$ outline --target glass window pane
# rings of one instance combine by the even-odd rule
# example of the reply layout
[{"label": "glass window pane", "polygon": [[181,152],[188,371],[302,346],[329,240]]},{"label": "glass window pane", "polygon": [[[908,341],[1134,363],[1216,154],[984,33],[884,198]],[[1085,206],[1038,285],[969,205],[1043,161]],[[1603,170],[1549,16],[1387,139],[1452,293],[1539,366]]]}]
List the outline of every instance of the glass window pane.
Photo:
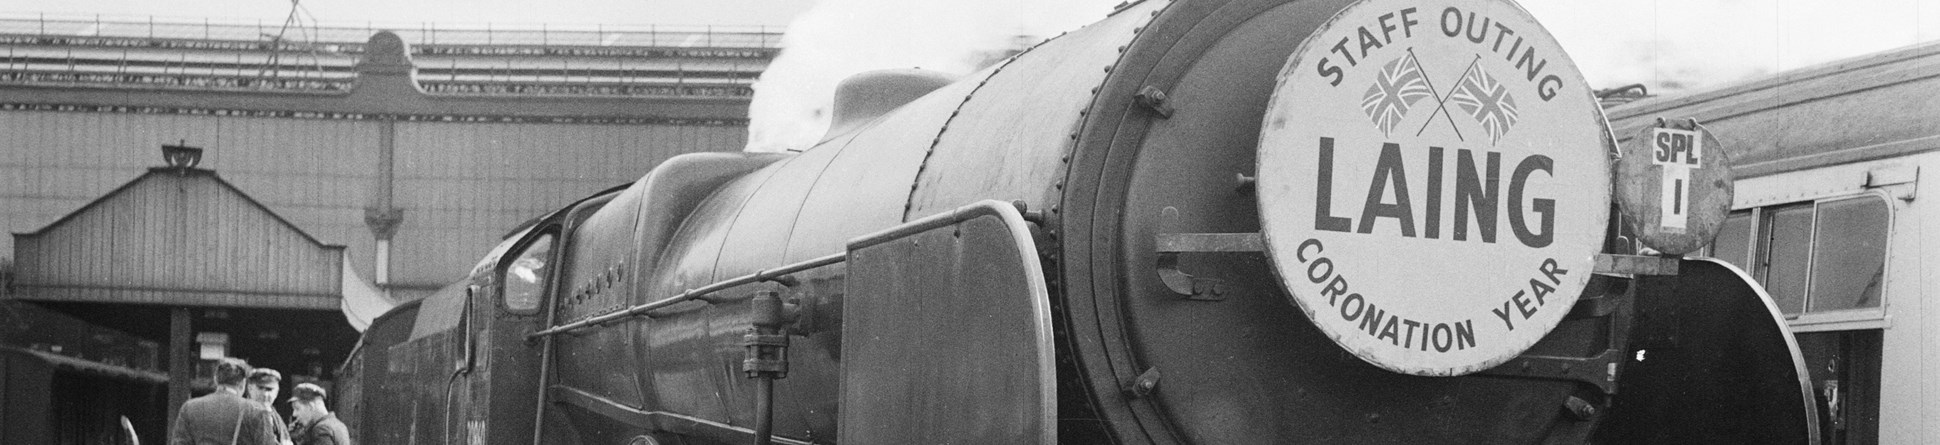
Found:
[{"label": "glass window pane", "polygon": [[1749,259],[1750,253],[1747,245],[1750,240],[1750,233],[1752,218],[1751,210],[1731,212],[1724,222],[1709,249],[1709,255],[1728,262],[1745,270],[1751,270]]},{"label": "glass window pane", "polygon": [[548,270],[549,255],[553,239],[553,235],[546,235],[531,244],[524,250],[507,266],[504,281],[504,299],[506,309],[514,311],[531,311],[536,309],[544,291]]},{"label": "glass window pane", "polygon": [[1818,206],[1813,271],[1808,312],[1873,307],[1879,307],[1885,261],[1888,226],[1888,203],[1878,196],[1865,196],[1856,198],[1822,203]]},{"label": "glass window pane", "polygon": [[1759,278],[1783,313],[1796,314],[1802,312],[1807,283],[1813,206],[1809,203],[1804,204],[1769,208],[1766,214],[1762,251]]}]

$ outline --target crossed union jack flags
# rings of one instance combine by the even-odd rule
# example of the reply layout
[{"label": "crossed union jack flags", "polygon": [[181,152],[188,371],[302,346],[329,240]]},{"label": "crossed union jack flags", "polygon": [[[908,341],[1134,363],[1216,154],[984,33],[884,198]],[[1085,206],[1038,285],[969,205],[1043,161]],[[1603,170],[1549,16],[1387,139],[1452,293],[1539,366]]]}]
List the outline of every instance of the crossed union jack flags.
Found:
[{"label": "crossed union jack flags", "polygon": [[[1518,112],[1514,100],[1507,87],[1476,66],[1476,60],[1471,62],[1450,94],[1443,96],[1436,90],[1419,63],[1411,48],[1408,55],[1390,62],[1383,67],[1374,82],[1364,95],[1362,107],[1377,129],[1388,135],[1416,102],[1431,97],[1437,98],[1437,112],[1447,118],[1446,105],[1452,102],[1477,121],[1488,133],[1492,145],[1499,142],[1501,138],[1518,121]],[[1463,138],[1451,117],[1449,123],[1459,139]],[[1432,115],[1417,133],[1418,136],[1434,120]]]}]

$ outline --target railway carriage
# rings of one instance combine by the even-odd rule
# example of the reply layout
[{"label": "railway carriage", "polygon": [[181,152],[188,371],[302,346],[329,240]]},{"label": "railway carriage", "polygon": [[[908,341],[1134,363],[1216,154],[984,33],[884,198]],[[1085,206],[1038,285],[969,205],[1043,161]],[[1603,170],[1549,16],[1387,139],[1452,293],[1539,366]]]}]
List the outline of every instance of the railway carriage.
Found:
[{"label": "railway carriage", "polygon": [[1824,443],[1936,443],[1940,435],[1940,400],[1930,389],[1940,385],[1940,366],[1927,359],[1940,351],[1940,321],[1928,296],[1935,295],[1932,265],[1923,261],[1940,253],[1923,235],[1938,230],[1931,195],[1919,176],[1940,166],[1940,47],[1929,43],[1797,70],[1710,91],[1628,103],[1609,110],[1617,135],[1631,134],[1664,115],[1694,118],[1718,135],[1735,167],[1736,195],[1720,235],[1705,253],[1743,268],[1764,285],[1794,331],[1805,356],[1823,420]]}]

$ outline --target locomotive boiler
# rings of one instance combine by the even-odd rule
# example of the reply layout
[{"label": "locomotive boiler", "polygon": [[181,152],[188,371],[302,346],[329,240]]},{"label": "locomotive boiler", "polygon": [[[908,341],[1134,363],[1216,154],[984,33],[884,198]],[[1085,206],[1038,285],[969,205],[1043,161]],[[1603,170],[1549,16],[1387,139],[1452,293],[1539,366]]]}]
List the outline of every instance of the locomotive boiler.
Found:
[{"label": "locomotive boiler", "polygon": [[735,443],[1329,443],[1809,442],[1816,421],[1798,377],[1797,351],[1756,288],[1719,262],[1637,254],[1612,205],[1614,139],[1583,80],[1556,42],[1519,7],[1504,0],[1146,0],[1122,5],[1103,21],[1045,42],[961,80],[914,71],[868,72],[840,87],[833,127],[820,144],[793,154],[694,153],[665,162],[634,183],[586,198],[522,228],[480,261],[465,282],[378,319],[345,367],[342,411],[366,443],[614,444]]}]

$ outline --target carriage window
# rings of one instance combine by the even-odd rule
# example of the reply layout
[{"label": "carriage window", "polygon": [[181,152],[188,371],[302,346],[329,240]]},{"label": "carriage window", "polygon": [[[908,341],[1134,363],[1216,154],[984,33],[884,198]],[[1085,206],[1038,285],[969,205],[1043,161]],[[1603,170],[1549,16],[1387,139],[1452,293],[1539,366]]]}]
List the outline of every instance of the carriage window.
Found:
[{"label": "carriage window", "polygon": [[504,304],[506,309],[515,312],[531,312],[537,309],[540,300],[544,292],[553,241],[553,235],[548,234],[531,243],[511,262],[507,265],[503,279],[504,287]]},{"label": "carriage window", "polygon": [[1749,261],[1750,255],[1749,244],[1751,237],[1752,211],[1742,211],[1732,212],[1723,223],[1709,251],[1709,255],[1728,262],[1745,270],[1751,270]]},{"label": "carriage window", "polygon": [[1813,274],[1809,295],[1808,311],[1818,311],[1878,307],[1885,262],[1888,203],[1878,196],[1862,196],[1855,198],[1820,203],[1817,217]]},{"label": "carriage window", "polygon": [[1762,282],[1782,312],[1789,315],[1800,313],[1804,306],[1810,252],[1813,204],[1807,203],[1767,209],[1764,224],[1760,260],[1760,266],[1755,274]]},{"label": "carriage window", "polygon": [[1879,195],[1868,194],[1844,198],[1770,206],[1734,212],[1728,217],[1707,253],[1747,270],[1766,288],[1779,308],[1787,315],[1880,307],[1891,213],[1889,200]]}]

